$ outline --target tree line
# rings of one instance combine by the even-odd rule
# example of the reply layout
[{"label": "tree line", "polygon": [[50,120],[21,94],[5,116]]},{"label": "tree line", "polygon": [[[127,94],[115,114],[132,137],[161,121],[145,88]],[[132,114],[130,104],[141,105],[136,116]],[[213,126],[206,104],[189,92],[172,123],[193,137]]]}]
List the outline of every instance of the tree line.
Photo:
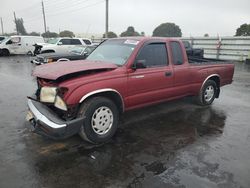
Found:
[{"label": "tree line", "polygon": [[[62,31],[59,33],[47,31],[47,32],[41,34],[33,31],[34,32],[28,33],[26,30],[24,26],[24,22],[22,18],[17,18],[14,22],[16,26],[16,31],[18,34],[25,35],[39,36],[41,35],[45,38],[67,37],[75,37],[75,35],[72,31],[66,30]],[[153,31],[152,36],[161,37],[180,37],[182,36],[182,32],[179,26],[174,23],[173,23],[165,22],[167,23],[163,23],[156,27]],[[119,36],[124,37],[127,36],[145,36],[145,32],[137,32],[133,26],[129,26],[126,31],[122,32]],[[240,27],[236,29],[236,33],[235,36],[250,36],[250,24],[245,24],[244,23]],[[108,34],[108,38],[114,38],[118,37],[118,35],[114,32],[109,30]],[[205,35],[204,33],[204,37],[210,36],[206,33]],[[9,34],[5,34],[8,35],[12,35],[17,33],[11,33]],[[103,39],[105,36],[105,34],[103,34]]]}]

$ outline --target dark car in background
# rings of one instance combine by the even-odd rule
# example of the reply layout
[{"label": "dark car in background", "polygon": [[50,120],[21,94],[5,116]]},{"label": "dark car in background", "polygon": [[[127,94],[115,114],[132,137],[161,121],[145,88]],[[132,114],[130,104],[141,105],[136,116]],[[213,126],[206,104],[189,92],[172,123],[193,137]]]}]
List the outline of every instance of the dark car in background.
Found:
[{"label": "dark car in background", "polygon": [[68,52],[64,53],[46,53],[37,55],[36,58],[31,61],[31,63],[38,65],[55,62],[66,61],[78,60],[82,60],[86,58],[96,47],[97,46],[88,46],[82,47],[84,46],[81,46],[73,48]]},{"label": "dark car in background", "polygon": [[193,48],[192,44],[188,41],[186,40],[182,40],[183,43],[188,57],[192,57],[203,58],[204,54],[204,50],[201,48]]}]

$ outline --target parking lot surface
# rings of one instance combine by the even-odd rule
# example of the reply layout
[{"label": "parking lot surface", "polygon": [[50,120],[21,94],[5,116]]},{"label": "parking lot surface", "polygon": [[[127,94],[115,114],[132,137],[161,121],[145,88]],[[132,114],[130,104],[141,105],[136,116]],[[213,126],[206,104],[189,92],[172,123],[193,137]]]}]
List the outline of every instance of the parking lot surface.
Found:
[{"label": "parking lot surface", "polygon": [[109,143],[102,145],[91,145],[83,141],[77,135],[62,141],[53,141],[30,132],[29,125],[25,120],[27,110],[26,101],[26,96],[30,95],[36,90],[36,83],[31,73],[34,66],[29,62],[31,57],[20,56],[0,57],[0,180],[0,187],[44,187],[48,188],[79,187],[148,187],[193,188],[197,187],[244,188],[250,188],[250,66],[242,63],[236,63],[236,67],[233,84],[221,88],[221,96],[210,107],[201,107],[193,104],[190,98],[187,98],[150,107],[144,109],[127,112],[121,119],[121,125],[116,135]]}]

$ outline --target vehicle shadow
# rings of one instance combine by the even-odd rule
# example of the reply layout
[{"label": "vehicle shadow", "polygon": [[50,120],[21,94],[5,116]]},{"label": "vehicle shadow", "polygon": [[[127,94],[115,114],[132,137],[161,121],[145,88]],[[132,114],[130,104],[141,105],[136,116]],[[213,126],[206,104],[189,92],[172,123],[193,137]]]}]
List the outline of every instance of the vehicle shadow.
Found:
[{"label": "vehicle shadow", "polygon": [[170,163],[176,156],[178,150],[191,144],[203,137],[211,138],[221,134],[225,125],[226,115],[221,111],[216,110],[212,107],[201,107],[191,104],[188,98],[178,101],[170,102],[138,110],[131,111],[123,115],[120,121],[121,125],[113,139],[107,143],[99,145],[92,145],[82,141],[77,135],[65,141],[57,142],[46,139],[36,135],[30,137],[26,137],[26,143],[29,149],[29,156],[32,160],[35,171],[40,177],[41,181],[41,185],[50,185],[52,187],[63,187],[70,186],[79,187],[83,186],[90,187],[103,187],[112,185],[116,187],[122,186],[137,187],[138,179],[145,178],[145,174],[149,172],[153,175],[160,174],[166,170],[166,164]]}]

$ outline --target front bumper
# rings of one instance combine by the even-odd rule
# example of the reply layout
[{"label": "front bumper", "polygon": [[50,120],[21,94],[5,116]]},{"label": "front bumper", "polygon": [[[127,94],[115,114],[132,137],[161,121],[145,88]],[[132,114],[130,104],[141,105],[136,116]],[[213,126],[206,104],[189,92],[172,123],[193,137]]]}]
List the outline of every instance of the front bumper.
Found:
[{"label": "front bumper", "polygon": [[37,101],[33,100],[29,98],[28,101],[29,114],[30,116],[28,120],[30,122],[31,122],[32,127],[32,131],[38,134],[54,139],[62,139],[67,138],[79,132],[81,127],[82,125],[83,127],[84,118],[78,118],[73,120],[67,121],[63,120],[57,116],[57,114],[50,109],[45,105]]},{"label": "front bumper", "polygon": [[32,62],[31,63],[38,65],[45,64],[35,59],[30,61]]}]

